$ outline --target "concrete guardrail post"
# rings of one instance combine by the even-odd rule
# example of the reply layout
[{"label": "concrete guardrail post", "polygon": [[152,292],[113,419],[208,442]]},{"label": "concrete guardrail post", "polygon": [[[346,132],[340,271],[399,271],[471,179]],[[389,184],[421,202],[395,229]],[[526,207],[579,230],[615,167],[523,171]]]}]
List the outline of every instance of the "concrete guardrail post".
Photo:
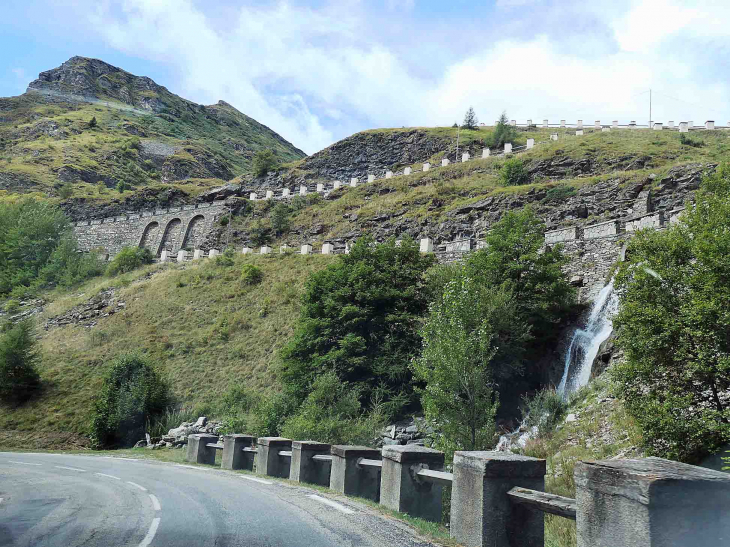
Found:
[{"label": "concrete guardrail post", "polygon": [[242,434],[233,434],[223,436],[223,446],[221,468],[235,470],[242,469],[253,470],[253,459],[250,454],[243,451],[243,448],[252,446],[255,440],[254,436]]},{"label": "concrete guardrail post", "polygon": [[383,463],[381,481],[380,503],[386,507],[434,522],[440,522],[442,517],[442,485],[425,481],[415,474],[422,469],[442,471],[444,467],[444,453],[433,449],[415,445],[391,445],[383,447],[382,452]]},{"label": "concrete guardrail post", "polygon": [[575,468],[578,547],[711,547],[730,544],[730,474],[658,458],[648,458],[637,460],[606,460],[594,462],[579,462]]},{"label": "concrete guardrail post", "polygon": [[313,457],[317,455],[330,455],[331,444],[322,443],[313,441],[293,441],[291,447],[292,453],[289,479],[293,481],[309,483],[325,486],[329,486],[330,482],[330,478],[331,462],[313,460]]},{"label": "concrete guardrail post", "polygon": [[450,535],[458,542],[468,547],[544,547],[544,513],[510,503],[507,492],[514,487],[520,487],[544,491],[545,460],[527,457],[504,452],[488,451],[457,451],[454,456],[453,467],[454,472],[451,505]]},{"label": "concrete guardrail post", "polygon": [[256,474],[265,475],[282,478],[289,478],[290,470],[291,458],[279,456],[279,451],[284,450],[291,450],[292,440],[280,437],[264,437],[258,439],[257,444],[258,451],[256,457]]},{"label": "concrete guardrail post", "polygon": [[211,465],[215,465],[216,449],[205,446],[209,443],[216,443],[218,440],[218,436],[209,434],[193,434],[188,436],[186,460],[190,462]]},{"label": "concrete guardrail post", "polygon": [[358,496],[378,502],[380,491],[380,468],[359,466],[359,459],[381,460],[381,454],[379,450],[362,446],[342,445],[333,445],[331,448],[332,462],[329,488],[342,494]]}]

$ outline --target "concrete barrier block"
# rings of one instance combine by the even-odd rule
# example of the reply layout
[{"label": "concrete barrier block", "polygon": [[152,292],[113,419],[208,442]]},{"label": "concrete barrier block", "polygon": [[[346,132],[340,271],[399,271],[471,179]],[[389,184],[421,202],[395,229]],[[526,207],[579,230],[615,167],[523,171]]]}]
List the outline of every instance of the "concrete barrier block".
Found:
[{"label": "concrete barrier block", "polygon": [[598,238],[614,236],[620,233],[620,224],[618,220],[613,220],[605,222],[583,227],[583,238],[586,239],[599,239]]},{"label": "concrete barrier block", "polygon": [[680,122],[679,127],[679,131],[680,133],[684,133],[688,132],[688,122]]},{"label": "concrete barrier block", "polygon": [[368,183],[371,183],[375,181],[375,175],[370,174],[369,176],[368,174],[368,180],[367,178]]},{"label": "concrete barrier block", "polygon": [[600,120],[596,120],[594,123],[594,129],[601,129],[601,124]]},{"label": "concrete barrier block", "polygon": [[561,242],[574,240],[579,239],[579,228],[575,226],[565,228],[551,231],[545,233],[545,244],[553,244]]},{"label": "concrete barrier block", "polygon": [[383,463],[382,467],[380,501],[385,507],[434,522],[440,522],[442,517],[442,486],[421,479],[415,474],[422,469],[428,469],[438,471],[443,471],[444,465],[444,453],[433,449],[415,445],[394,445],[383,447],[382,452]]},{"label": "concrete barrier block", "polygon": [[304,185],[300,185],[299,193],[302,197],[303,196],[307,195],[308,188]]},{"label": "concrete barrier block", "polygon": [[427,162],[423,164],[423,170],[424,172],[429,171],[431,166],[430,163]]},{"label": "concrete barrier block", "polygon": [[335,181],[333,186],[335,190],[338,189],[342,186],[342,182],[340,181]]},{"label": "concrete barrier block", "polygon": [[657,229],[662,227],[664,223],[664,215],[663,211],[658,211],[658,212],[643,216],[626,222],[625,226],[625,230],[627,233],[646,228],[650,228]]},{"label": "concrete barrier block", "polygon": [[291,458],[287,457],[279,456],[278,452],[283,450],[286,451],[291,449],[292,443],[290,439],[279,437],[265,437],[257,439],[256,472],[257,474],[283,478],[289,478],[290,470]]},{"label": "concrete barrier block", "polygon": [[219,436],[207,434],[194,434],[188,436],[186,459],[189,462],[202,464],[215,465],[216,449],[207,447],[207,443],[217,443]]},{"label": "concrete barrier block", "polygon": [[389,170],[390,171],[386,171],[385,179],[391,179],[393,176],[393,172]]},{"label": "concrete barrier block", "polygon": [[510,123],[511,126],[515,126],[517,125],[516,120],[511,120]]},{"label": "concrete barrier block", "polygon": [[527,457],[504,452],[479,451],[471,452],[456,451],[454,455],[453,466],[454,474],[452,492],[450,530],[451,538],[468,547],[531,547],[542,546],[544,542],[544,516],[543,512],[510,503],[507,494],[512,487],[521,487],[535,490],[544,491],[545,460]]},{"label": "concrete barrier block", "polygon": [[303,255],[307,255],[312,253],[312,246],[308,244],[306,244],[301,246],[301,254]]},{"label": "concrete barrier block", "polygon": [[265,255],[265,254],[269,254],[272,252],[272,248],[267,246],[262,246],[260,249],[260,254]]},{"label": "concrete barrier block", "polygon": [[253,446],[255,442],[255,437],[243,434],[235,434],[231,435],[224,435],[221,468],[234,470],[243,469],[253,471],[253,453],[248,453],[243,451],[244,447],[249,448]]},{"label": "concrete barrier block", "polygon": [[279,250],[280,254],[285,254],[290,248],[285,244],[286,245],[281,245]]},{"label": "concrete barrier block", "polygon": [[631,121],[629,124],[629,128],[630,130],[637,129],[637,126],[636,121]]},{"label": "concrete barrier block", "polygon": [[612,123],[612,128],[614,129],[618,129],[618,120],[614,120]]},{"label": "concrete barrier block", "polygon": [[448,158],[443,158],[441,163],[442,167],[448,166],[450,162]]},{"label": "concrete barrier block", "polygon": [[549,126],[548,119],[544,119],[543,122],[543,126],[541,127],[545,128],[548,128]]},{"label": "concrete barrier block", "polygon": [[379,450],[362,446],[340,445],[331,446],[332,464],[330,479],[330,489],[343,494],[358,496],[375,501],[379,501],[380,487],[380,468],[359,466],[357,461],[363,458],[381,461],[382,457]]},{"label": "concrete barrier block", "polygon": [[654,457],[637,460],[607,460],[592,462],[577,462],[575,469],[578,547],[713,547],[727,544],[730,537],[730,474]]},{"label": "concrete barrier block", "polygon": [[319,193],[321,193],[325,191],[323,183],[317,183],[316,190]]},{"label": "concrete barrier block", "polygon": [[433,243],[432,239],[428,238],[424,238],[420,240],[420,252],[423,253],[432,253],[433,251]]},{"label": "concrete barrier block", "polygon": [[323,255],[327,255],[334,254],[334,245],[329,243],[325,243],[322,247],[322,253]]},{"label": "concrete barrier block", "polygon": [[579,129],[581,130],[576,130],[576,136],[583,136],[584,132],[583,129]]},{"label": "concrete barrier block", "polygon": [[566,126],[566,120],[562,119],[561,121],[560,119],[560,126],[561,128],[565,128]]},{"label": "concrete barrier block", "polygon": [[604,127],[600,130],[603,132],[610,132],[611,130],[611,128],[609,127]]},{"label": "concrete barrier block", "polygon": [[358,184],[358,178],[354,178],[353,176],[350,181],[350,186],[352,187],[356,187]]},{"label": "concrete barrier block", "polygon": [[267,190],[266,193],[265,198],[266,200],[271,199],[273,198],[274,194],[273,190]]},{"label": "concrete barrier block", "polygon": [[410,167],[406,167],[404,170],[404,175],[410,175],[412,172],[412,168]]},{"label": "concrete barrier block", "polygon": [[250,201],[256,201],[257,199],[257,194],[255,192],[251,192],[253,193],[250,193],[250,198],[249,196]]},{"label": "concrete barrier block", "polygon": [[556,133],[554,133],[550,135],[551,140],[556,141],[558,140],[558,134]]},{"label": "concrete barrier block", "polygon": [[504,153],[505,155],[513,153],[512,152],[512,143],[505,143],[504,146]]},{"label": "concrete barrier block", "polygon": [[251,254],[253,253],[253,249],[250,248],[246,246],[245,245],[242,249],[242,254]]},{"label": "concrete barrier block", "polygon": [[330,455],[330,444],[316,442],[314,441],[292,441],[292,449],[291,466],[289,479],[293,481],[316,484],[329,487],[330,481],[331,462],[314,460],[313,457],[317,455]]},{"label": "concrete barrier block", "polygon": [[209,252],[209,258],[214,258],[219,255],[220,255],[220,251],[216,249],[210,249]]},{"label": "concrete barrier block", "polygon": [[287,198],[285,197],[290,197],[290,189],[288,188],[284,188],[282,191],[282,197]]},{"label": "concrete barrier block", "polygon": [[532,120],[530,119],[527,120],[527,125],[528,127],[533,125],[532,122]]},{"label": "concrete barrier block", "polygon": [[482,159],[486,159],[486,158],[490,157],[490,149],[488,148],[484,148],[482,152]]},{"label": "concrete barrier block", "polygon": [[185,262],[188,258],[188,254],[187,251],[183,250],[179,250],[177,256],[177,261],[181,263],[181,262]]},{"label": "concrete barrier block", "polygon": [[577,120],[577,124],[576,125],[577,129],[582,129],[583,127],[583,121],[581,120]]},{"label": "concrete barrier block", "polygon": [[675,127],[674,121],[671,120],[667,122],[667,127],[670,129],[674,129]]},{"label": "concrete barrier block", "polygon": [[193,260],[197,260],[204,256],[203,251],[199,249],[195,249],[193,253]]},{"label": "concrete barrier block", "polygon": [[526,147],[528,150],[534,148],[535,142],[533,138],[528,138],[527,141],[527,145]]},{"label": "concrete barrier block", "polygon": [[469,152],[464,152],[462,155],[462,163],[470,160],[470,156]]},{"label": "concrete barrier block", "polygon": [[660,122],[654,122],[653,125],[653,130],[658,131],[662,131],[663,129],[663,124]]},{"label": "concrete barrier block", "polygon": [[708,130],[714,130],[715,128],[715,122],[711,120],[709,120],[705,122],[705,129]]},{"label": "concrete barrier block", "polygon": [[169,254],[167,250],[163,250],[161,253],[160,260],[161,263],[163,263],[169,260]]}]

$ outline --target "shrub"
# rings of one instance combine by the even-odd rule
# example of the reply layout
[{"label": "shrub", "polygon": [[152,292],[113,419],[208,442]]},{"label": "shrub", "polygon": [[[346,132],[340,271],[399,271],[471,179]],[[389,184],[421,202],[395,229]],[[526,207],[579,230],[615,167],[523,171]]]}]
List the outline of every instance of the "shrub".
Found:
[{"label": "shrub", "polygon": [[256,246],[261,246],[270,242],[272,229],[269,219],[258,219],[253,222],[250,228],[250,239],[252,244]]},{"label": "shrub", "polygon": [[84,253],[79,251],[76,240],[70,234],[62,238],[39,274],[35,287],[58,285],[64,287],[70,287],[78,284],[88,279],[103,274],[105,265],[97,252]]},{"label": "shrub", "polygon": [[698,148],[704,146],[704,142],[700,140],[692,138],[682,133],[680,135],[680,144]]},{"label": "shrub", "polygon": [[0,338],[0,401],[11,404],[19,404],[28,400],[40,386],[40,378],[36,369],[36,364],[38,357],[32,320],[26,319],[9,328]]},{"label": "shrub", "polygon": [[555,428],[563,417],[567,409],[567,404],[560,395],[553,389],[546,388],[539,391],[531,397],[523,396],[522,403],[522,413],[525,424],[530,428],[538,427],[538,437],[544,437],[550,434]]},{"label": "shrub", "polygon": [[505,112],[503,112],[499,120],[492,133],[491,138],[489,143],[492,148],[499,148],[503,147],[505,143],[514,143],[517,136],[515,128],[509,124],[509,121]]},{"label": "shrub", "polygon": [[126,185],[124,181],[119,181],[116,186],[116,190],[121,194],[126,190]]},{"label": "shrub", "polygon": [[563,201],[572,196],[576,194],[576,190],[574,187],[564,184],[560,184],[556,186],[547,190],[546,195],[542,200],[542,203],[546,203],[557,202]]},{"label": "shrub", "polygon": [[64,183],[59,187],[58,192],[59,197],[63,199],[69,199],[73,194],[73,186],[69,183]]},{"label": "shrub", "polygon": [[501,183],[506,186],[514,186],[524,184],[529,182],[529,175],[526,169],[523,161],[519,158],[510,158],[505,161],[500,171],[499,175]]},{"label": "shrub", "polygon": [[100,393],[92,403],[92,416],[91,437],[95,448],[123,446],[130,446],[144,437],[146,425],[164,413],[171,401],[168,386],[148,360],[136,354],[126,354],[118,357],[112,362],[111,367],[104,380]]},{"label": "shrub", "polygon": [[223,267],[232,267],[235,263],[235,256],[233,248],[227,248],[222,254],[217,256],[215,260],[216,266]]},{"label": "shrub", "polygon": [[13,314],[17,312],[20,308],[20,302],[16,299],[11,299],[6,302],[4,307],[4,311],[9,314]]},{"label": "shrub", "polygon": [[241,276],[241,280],[243,284],[248,285],[255,285],[261,282],[263,278],[263,273],[261,269],[255,265],[251,264],[245,264],[242,269]]},{"label": "shrub", "polygon": [[265,175],[270,171],[272,171],[278,168],[279,163],[273,151],[269,149],[259,150],[254,156],[252,166],[254,175],[257,177],[261,177]]},{"label": "shrub", "polygon": [[95,128],[97,125],[97,121],[95,117],[95,115],[88,123],[88,127],[91,129]]},{"label": "shrub", "polygon": [[279,236],[289,231],[290,224],[289,217],[291,210],[285,203],[278,203],[273,209],[270,216],[271,218],[271,226],[277,236]]},{"label": "shrub", "polygon": [[153,257],[149,249],[138,247],[125,247],[117,254],[109,264],[106,270],[106,275],[111,277],[120,274],[129,272],[143,265],[152,263]]}]

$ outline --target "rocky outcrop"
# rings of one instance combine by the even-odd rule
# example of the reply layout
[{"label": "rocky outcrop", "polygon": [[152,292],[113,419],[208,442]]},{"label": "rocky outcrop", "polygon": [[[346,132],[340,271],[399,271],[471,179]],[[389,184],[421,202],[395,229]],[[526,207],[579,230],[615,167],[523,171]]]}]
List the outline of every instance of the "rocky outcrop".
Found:
[{"label": "rocky outcrop", "polygon": [[107,317],[125,309],[126,303],[118,299],[114,288],[110,288],[102,291],[85,302],[58,316],[52,318],[47,321],[44,326],[45,330],[55,327],[71,324],[80,325],[87,328],[94,327],[100,318]]}]

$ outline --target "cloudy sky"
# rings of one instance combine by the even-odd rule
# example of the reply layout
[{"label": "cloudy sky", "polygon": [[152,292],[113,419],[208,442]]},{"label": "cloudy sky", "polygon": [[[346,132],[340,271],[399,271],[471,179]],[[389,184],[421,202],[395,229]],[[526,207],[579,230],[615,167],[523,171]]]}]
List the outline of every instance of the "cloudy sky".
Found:
[{"label": "cloudy sky", "polygon": [[39,72],[55,67],[74,55],[99,58],[139,75],[147,75],[181,96],[206,105],[224,99],[310,153],[360,130],[379,127],[452,125],[472,104],[480,120],[491,124],[503,110],[516,120],[611,120],[647,122],[649,88],[653,89],[653,120],[715,120],[724,126],[730,118],[730,0],[324,0],[115,0],[3,0],[3,19],[0,24],[0,96],[19,95]]}]

